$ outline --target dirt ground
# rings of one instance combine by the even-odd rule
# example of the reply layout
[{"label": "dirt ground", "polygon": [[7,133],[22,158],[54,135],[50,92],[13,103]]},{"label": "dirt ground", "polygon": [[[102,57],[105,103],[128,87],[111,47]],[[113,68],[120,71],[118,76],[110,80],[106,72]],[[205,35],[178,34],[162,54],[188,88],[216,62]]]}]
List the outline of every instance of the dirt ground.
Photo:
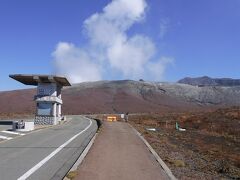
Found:
[{"label": "dirt ground", "polygon": [[[175,176],[179,179],[240,179],[240,107],[232,107],[234,108],[220,109],[213,112],[196,113],[174,113],[162,114],[140,115],[134,115],[129,117],[129,120],[132,125],[141,132],[148,141],[170,168]],[[175,129],[175,124],[177,121],[181,128],[186,128],[186,132],[180,132]],[[150,131],[146,128],[155,128],[157,131]]]},{"label": "dirt ground", "polygon": [[19,119],[30,119],[35,117],[35,116],[34,114],[22,113],[1,113],[0,111],[0,122],[3,118],[3,120],[7,120],[10,119],[8,120]]},{"label": "dirt ground", "polygon": [[94,179],[95,180],[154,180],[169,179],[165,173],[155,159],[146,146],[129,125],[129,124],[122,122],[107,122],[105,121],[94,143],[85,159],[78,169],[77,176],[75,179],[88,180]]}]

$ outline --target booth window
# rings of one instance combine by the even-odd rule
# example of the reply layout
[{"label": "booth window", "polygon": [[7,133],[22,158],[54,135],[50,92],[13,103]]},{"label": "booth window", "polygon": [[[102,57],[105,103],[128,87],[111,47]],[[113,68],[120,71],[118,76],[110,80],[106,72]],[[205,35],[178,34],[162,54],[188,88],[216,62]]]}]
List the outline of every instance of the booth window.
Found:
[{"label": "booth window", "polygon": [[38,110],[37,114],[40,115],[46,116],[50,116],[51,115],[52,103],[38,103],[38,105],[36,106],[38,106],[37,110]]}]

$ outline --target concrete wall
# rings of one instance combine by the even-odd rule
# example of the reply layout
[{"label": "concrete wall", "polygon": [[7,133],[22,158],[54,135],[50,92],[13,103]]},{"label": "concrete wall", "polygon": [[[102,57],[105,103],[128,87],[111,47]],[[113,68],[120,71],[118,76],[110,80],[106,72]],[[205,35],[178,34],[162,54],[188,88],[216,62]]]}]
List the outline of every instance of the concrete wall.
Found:
[{"label": "concrete wall", "polygon": [[34,124],[39,125],[56,125],[58,121],[57,122],[58,118],[57,117],[45,116],[36,116],[35,119]]}]

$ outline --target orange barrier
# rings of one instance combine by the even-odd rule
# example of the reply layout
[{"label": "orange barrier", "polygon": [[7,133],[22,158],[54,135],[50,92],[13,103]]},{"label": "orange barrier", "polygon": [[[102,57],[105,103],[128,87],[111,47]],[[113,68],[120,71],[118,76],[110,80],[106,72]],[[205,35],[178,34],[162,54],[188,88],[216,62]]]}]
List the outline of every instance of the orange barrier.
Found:
[{"label": "orange barrier", "polygon": [[117,117],[115,116],[108,116],[107,119],[107,121],[111,122],[116,121],[117,121]]}]

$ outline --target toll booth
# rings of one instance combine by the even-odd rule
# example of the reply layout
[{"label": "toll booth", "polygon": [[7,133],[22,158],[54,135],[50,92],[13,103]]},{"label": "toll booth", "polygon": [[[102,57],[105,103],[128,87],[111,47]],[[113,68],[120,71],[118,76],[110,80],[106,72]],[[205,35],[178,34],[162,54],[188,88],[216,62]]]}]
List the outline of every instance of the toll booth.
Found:
[{"label": "toll booth", "polygon": [[34,124],[43,125],[56,125],[63,118],[62,113],[61,111],[63,102],[62,99],[61,91],[64,86],[71,86],[71,85],[67,79],[67,78],[59,76],[47,75],[33,75],[13,74],[15,75],[10,75],[8,76],[26,85],[32,85],[37,86],[37,94],[33,97],[36,102],[36,110]]}]

